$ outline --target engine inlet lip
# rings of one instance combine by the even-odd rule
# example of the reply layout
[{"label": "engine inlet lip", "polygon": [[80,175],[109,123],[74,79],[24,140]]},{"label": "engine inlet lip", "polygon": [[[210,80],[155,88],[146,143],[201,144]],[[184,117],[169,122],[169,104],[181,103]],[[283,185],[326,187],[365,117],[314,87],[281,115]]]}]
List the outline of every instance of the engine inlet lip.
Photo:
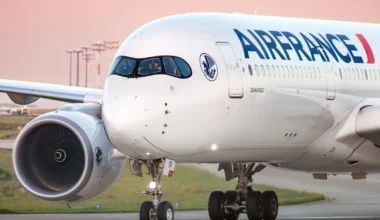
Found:
[{"label": "engine inlet lip", "polygon": [[[37,118],[28,123],[16,138],[13,150],[12,158],[14,170],[17,177],[20,182],[23,186],[28,191],[35,196],[51,201],[70,200],[70,196],[75,195],[81,191],[86,185],[90,178],[93,168],[93,156],[91,143],[84,131],[80,127],[80,126],[73,121],[65,117],[60,116],[53,113],[48,113]],[[82,174],[78,180],[75,185],[65,190],[59,192],[55,192],[46,190],[33,186],[32,187],[31,181],[26,178],[26,175],[24,175],[24,171],[19,167],[21,162],[17,161],[17,155],[22,154],[22,149],[23,143],[25,140],[21,137],[26,137],[35,129],[41,126],[51,123],[63,126],[67,128],[73,132],[80,142],[83,148],[84,154],[84,169]]]}]

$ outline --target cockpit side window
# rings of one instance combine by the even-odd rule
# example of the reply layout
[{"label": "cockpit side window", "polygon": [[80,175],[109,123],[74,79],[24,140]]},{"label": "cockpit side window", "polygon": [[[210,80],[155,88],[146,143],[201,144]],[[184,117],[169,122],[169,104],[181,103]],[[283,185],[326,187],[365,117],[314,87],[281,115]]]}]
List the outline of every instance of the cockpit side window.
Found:
[{"label": "cockpit side window", "polygon": [[181,71],[183,77],[187,77],[190,76],[191,72],[191,70],[187,63],[182,59],[180,58],[174,58],[175,61]]},{"label": "cockpit side window", "polygon": [[151,59],[146,59],[141,61],[138,68],[138,74],[145,75],[149,75],[157,73],[160,73],[162,70],[162,66],[159,58],[149,58]]},{"label": "cockpit side window", "polygon": [[163,60],[164,66],[166,73],[167,73],[174,76],[180,77],[181,75],[181,73],[177,66],[172,58],[168,57],[164,57]]},{"label": "cockpit side window", "polygon": [[126,76],[131,76],[136,66],[136,61],[132,59],[126,58],[124,58],[118,65],[116,69],[115,68],[115,73],[119,75]]}]

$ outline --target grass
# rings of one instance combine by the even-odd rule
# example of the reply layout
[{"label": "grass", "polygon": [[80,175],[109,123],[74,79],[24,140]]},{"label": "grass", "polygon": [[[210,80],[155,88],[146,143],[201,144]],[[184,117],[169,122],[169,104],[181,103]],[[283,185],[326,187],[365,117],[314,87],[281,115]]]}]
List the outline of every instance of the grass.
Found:
[{"label": "grass", "polygon": [[[0,149],[0,213],[75,213],[108,212],[134,212],[138,211],[142,202],[153,198],[141,194],[150,181],[150,177],[146,174],[143,178],[132,176],[128,167],[126,167],[122,176],[108,191],[89,201],[77,204],[69,204],[73,208],[69,209],[66,204],[57,204],[43,201],[32,196],[23,189],[17,180],[12,169],[11,155],[11,151]],[[174,204],[178,203],[177,210],[202,210],[207,208],[208,198],[210,193],[215,190],[219,190],[223,191],[230,190],[235,188],[236,181],[227,182],[222,178],[209,172],[190,165],[178,165],[173,178],[164,177],[162,181],[164,187],[165,199],[172,202]],[[278,195],[280,205],[296,204],[321,200],[325,199],[323,195],[286,189],[281,189],[263,185],[254,185],[254,189],[262,191],[270,189],[275,190]],[[100,207],[98,210],[96,206]]]},{"label": "grass", "polygon": [[30,121],[34,118],[26,116],[25,116],[4,116],[0,117],[0,139],[12,139],[16,138],[19,132],[18,127],[19,126],[23,127],[24,126]]}]

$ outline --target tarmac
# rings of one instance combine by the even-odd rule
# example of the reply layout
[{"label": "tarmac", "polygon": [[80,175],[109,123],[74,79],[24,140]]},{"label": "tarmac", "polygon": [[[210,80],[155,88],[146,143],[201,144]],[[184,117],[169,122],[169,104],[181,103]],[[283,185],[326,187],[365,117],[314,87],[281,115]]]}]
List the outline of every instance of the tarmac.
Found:
[{"label": "tarmac", "polygon": [[[352,180],[350,176],[335,176],[331,177],[327,180],[314,180],[311,174],[286,170],[267,168],[254,176],[254,182],[284,188],[321,193],[327,197],[326,201],[319,202],[301,205],[283,206],[279,207],[279,214],[277,219],[375,219],[380,219],[380,175],[369,175],[366,180]],[[30,220],[34,219],[45,220],[101,220],[105,219],[110,220],[138,220],[138,213],[108,213],[106,214],[42,214],[20,215],[0,215],[0,220]],[[177,211],[175,214],[175,220],[209,220],[207,211]],[[217,164],[193,164],[222,176],[223,172],[217,172]],[[0,140],[0,147],[11,149],[13,145],[14,140]],[[241,215],[239,219],[248,219],[246,215]]]}]

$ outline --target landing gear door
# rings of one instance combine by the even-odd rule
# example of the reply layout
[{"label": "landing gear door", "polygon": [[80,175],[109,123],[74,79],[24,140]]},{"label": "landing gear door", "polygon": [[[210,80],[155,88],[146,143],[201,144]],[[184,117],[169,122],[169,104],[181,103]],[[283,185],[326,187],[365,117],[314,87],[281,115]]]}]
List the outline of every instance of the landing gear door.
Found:
[{"label": "landing gear door", "polygon": [[229,96],[232,98],[239,98],[243,97],[243,92],[242,79],[239,64],[234,52],[229,42],[217,42],[216,44],[218,47],[223,57],[225,64],[227,72],[229,83]]}]

